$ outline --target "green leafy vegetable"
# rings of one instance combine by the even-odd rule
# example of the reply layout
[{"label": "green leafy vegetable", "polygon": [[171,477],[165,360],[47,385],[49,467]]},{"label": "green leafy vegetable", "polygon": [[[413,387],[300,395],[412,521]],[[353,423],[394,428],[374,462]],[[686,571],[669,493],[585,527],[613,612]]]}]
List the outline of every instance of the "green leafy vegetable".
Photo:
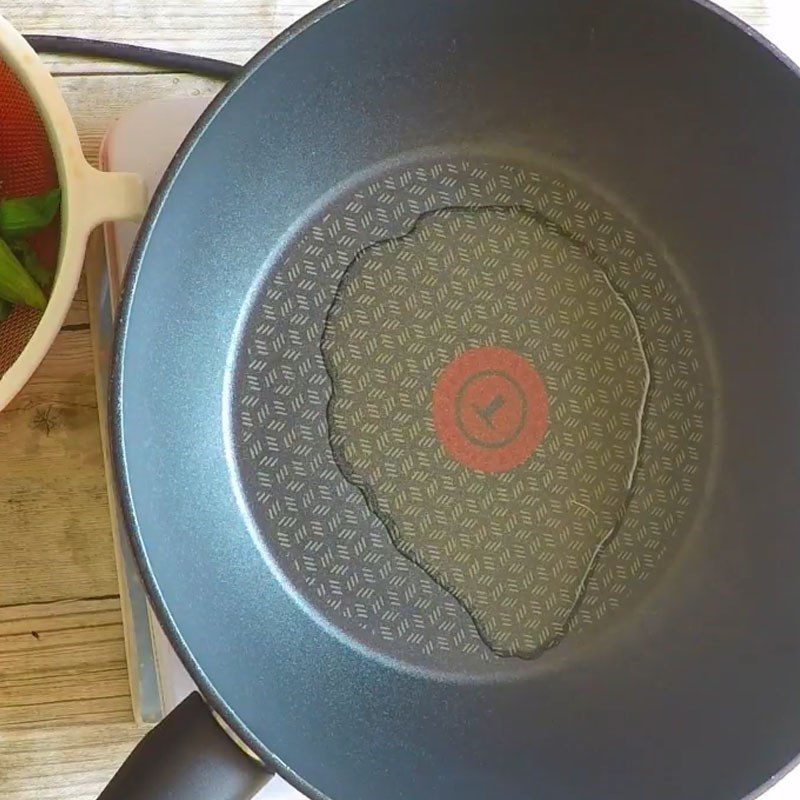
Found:
[{"label": "green leafy vegetable", "polygon": [[47,227],[55,218],[60,207],[61,193],[59,188],[41,195],[23,198],[0,199],[0,323],[9,316],[15,304],[23,304],[38,309],[44,309],[47,303],[46,294],[49,294],[54,278],[53,271],[43,268],[33,248],[25,238]]},{"label": "green leafy vegetable", "polygon": [[26,240],[16,240],[8,243],[9,247],[19,260],[27,271],[45,293],[48,294],[52,286],[55,276],[54,271],[41,266],[37,254],[31,245]]},{"label": "green leafy vegetable", "polygon": [[28,236],[41,230],[51,223],[59,210],[61,195],[60,189],[55,189],[44,194],[31,197],[5,199],[0,202],[0,236],[10,240]]},{"label": "green leafy vegetable", "polygon": [[39,309],[45,309],[47,302],[46,297],[39,286],[16,257],[4,240],[0,239],[0,299],[13,303],[19,303]]}]

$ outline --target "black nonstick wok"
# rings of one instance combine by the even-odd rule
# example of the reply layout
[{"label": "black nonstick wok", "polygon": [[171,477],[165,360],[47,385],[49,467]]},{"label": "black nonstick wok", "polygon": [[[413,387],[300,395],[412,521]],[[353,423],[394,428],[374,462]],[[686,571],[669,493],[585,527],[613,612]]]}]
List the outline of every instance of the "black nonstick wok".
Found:
[{"label": "black nonstick wok", "polygon": [[710,4],[693,0],[355,0],[326,5],[273,42],[215,102],[183,147],[157,195],[135,251],[117,336],[112,418],[117,480],[133,545],[159,618],[202,691],[146,739],[103,798],[245,798],[275,770],[313,798],[340,800],[528,800],[737,800],[758,795],[800,754],[800,384],[795,367],[800,356],[800,82],[796,68],[743,25]]}]

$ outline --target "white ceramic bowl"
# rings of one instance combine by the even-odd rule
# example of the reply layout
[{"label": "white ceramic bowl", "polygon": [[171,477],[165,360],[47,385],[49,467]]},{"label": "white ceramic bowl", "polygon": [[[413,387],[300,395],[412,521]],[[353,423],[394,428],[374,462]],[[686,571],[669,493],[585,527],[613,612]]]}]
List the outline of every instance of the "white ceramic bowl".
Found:
[{"label": "white ceramic bowl", "polygon": [[14,364],[0,378],[0,411],[4,408],[26,383],[51,346],[63,323],[72,301],[80,277],[89,233],[104,221],[142,218],[146,205],[146,195],[142,179],[137,175],[104,173],[90,166],[83,155],[76,128],[57,84],[41,60],[23,38],[4,18],[0,15],[0,57],[18,77],[34,101],[47,130],[58,173],[62,196],[61,238],[58,265],[49,302],[35,331]]}]

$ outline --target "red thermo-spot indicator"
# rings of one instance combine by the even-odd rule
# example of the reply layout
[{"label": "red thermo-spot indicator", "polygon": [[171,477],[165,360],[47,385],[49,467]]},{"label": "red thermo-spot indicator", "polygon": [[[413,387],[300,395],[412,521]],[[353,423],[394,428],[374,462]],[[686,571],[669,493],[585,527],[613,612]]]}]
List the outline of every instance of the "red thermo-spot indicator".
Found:
[{"label": "red thermo-spot indicator", "polygon": [[435,429],[440,442],[449,456],[470,469],[488,473],[507,472],[525,462],[536,450],[546,433],[548,414],[547,394],[543,382],[534,367],[523,357],[505,348],[486,347],[468,350],[456,358],[441,371],[433,392],[433,417]]}]

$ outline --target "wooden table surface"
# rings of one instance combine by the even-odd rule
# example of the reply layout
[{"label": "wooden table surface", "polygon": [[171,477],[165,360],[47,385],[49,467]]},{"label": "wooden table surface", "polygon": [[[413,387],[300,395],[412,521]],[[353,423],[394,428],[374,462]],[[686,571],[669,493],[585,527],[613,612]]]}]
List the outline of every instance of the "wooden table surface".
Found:
[{"label": "wooden table surface", "polygon": [[[0,799],[5,800],[91,800],[142,734],[132,721],[119,602],[99,434],[86,296],[82,288],[52,351],[23,392],[0,417]],[[278,32],[318,3],[313,0],[70,0],[57,4],[49,0],[4,0],[1,11],[21,32],[58,33],[137,43],[212,56],[241,63]],[[148,98],[214,94],[220,85],[206,80],[112,63],[47,57],[76,120],[87,156],[95,163],[103,132],[122,111]],[[765,32],[800,62],[800,0],[726,0],[725,5]],[[87,258],[104,258],[98,237],[91,242]]]}]

